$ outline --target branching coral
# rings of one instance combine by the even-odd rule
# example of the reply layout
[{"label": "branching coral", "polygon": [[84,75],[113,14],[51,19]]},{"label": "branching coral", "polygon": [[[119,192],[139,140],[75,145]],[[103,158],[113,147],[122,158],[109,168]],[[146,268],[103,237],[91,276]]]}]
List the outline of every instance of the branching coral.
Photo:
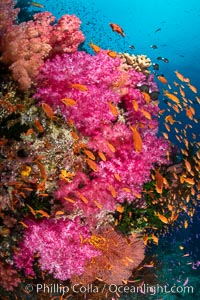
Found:
[{"label": "branching coral", "polygon": [[72,275],[72,283],[80,282],[84,285],[93,282],[97,278],[109,284],[113,284],[120,285],[131,276],[133,270],[141,263],[144,258],[144,247],[143,243],[136,234],[134,237],[125,238],[114,230],[111,226],[104,227],[94,231],[90,239],[86,240],[97,249],[103,253],[101,255],[93,258],[86,264],[85,268],[85,272],[80,276]]},{"label": "branching coral", "polygon": [[[67,15],[62,16],[57,24],[51,25],[55,22],[55,18],[51,13],[47,12],[39,13],[34,15],[34,20],[32,20],[18,24],[12,24],[6,13],[2,10],[1,25],[3,32],[3,36],[1,39],[0,49],[2,53],[1,60],[3,62],[10,65],[10,69],[12,70],[13,77],[19,84],[20,88],[24,90],[29,88],[36,75],[38,74],[40,68],[43,64],[46,57],[53,54],[63,52],[73,52],[77,50],[78,46],[85,39],[82,33],[79,29],[81,21],[74,15],[71,16]],[[9,8],[13,6],[12,1],[7,2]],[[10,8],[10,10],[10,12],[15,15]],[[5,30],[5,24],[7,25]]]},{"label": "branching coral", "polygon": [[19,251],[15,256],[15,263],[18,268],[24,268],[26,275],[34,275],[33,266],[34,254],[37,252],[39,256],[39,260],[40,268],[54,274],[54,277],[63,280],[69,279],[74,274],[81,275],[84,271],[84,266],[87,260],[100,254],[100,250],[96,250],[93,246],[88,243],[81,243],[82,239],[90,239],[89,227],[81,225],[80,219],[77,218],[73,220],[46,220],[38,222],[29,220],[25,222],[28,227],[24,235],[24,239],[19,246],[20,247]]}]

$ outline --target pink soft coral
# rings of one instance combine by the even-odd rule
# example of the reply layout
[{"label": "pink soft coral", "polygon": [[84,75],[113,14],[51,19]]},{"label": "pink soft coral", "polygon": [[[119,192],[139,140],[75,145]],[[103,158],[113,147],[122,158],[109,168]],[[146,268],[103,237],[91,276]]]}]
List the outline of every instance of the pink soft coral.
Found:
[{"label": "pink soft coral", "polygon": [[95,256],[100,254],[100,252],[87,243],[82,244],[82,239],[90,238],[89,227],[81,225],[80,219],[76,218],[74,221],[70,220],[45,220],[37,222],[32,220],[26,221],[28,228],[25,232],[24,238],[19,247],[19,251],[15,256],[15,263],[18,268],[24,268],[26,275],[34,275],[33,267],[34,254],[37,252],[40,258],[39,259],[40,266],[42,270],[46,270],[50,273],[53,273],[54,277],[63,280],[67,280],[74,274],[81,275],[84,271],[84,266],[87,260],[88,260]]},{"label": "pink soft coral", "polygon": [[[145,75],[132,69],[126,72],[121,70],[121,62],[119,58],[112,58],[102,49],[97,55],[92,56],[84,52],[79,52],[57,56],[52,60],[47,60],[38,77],[38,88],[35,97],[61,111],[65,118],[73,121],[75,127],[85,140],[86,146],[93,154],[95,161],[88,164],[88,159],[82,155],[83,161],[85,158],[85,166],[80,169],[72,181],[68,183],[61,181],[56,194],[56,198],[62,200],[68,211],[81,211],[91,225],[95,219],[101,219],[104,212],[111,212],[115,210],[117,202],[123,203],[125,199],[131,202],[135,201],[136,205],[143,206],[143,200],[138,200],[144,183],[150,179],[150,171],[155,165],[166,162],[166,152],[168,145],[161,139],[157,139],[158,123],[156,118],[158,114],[158,108],[152,100],[147,101],[137,86],[144,79]],[[141,151],[137,151],[134,146],[132,127],[136,129],[142,141]],[[74,105],[67,105],[63,103],[63,99],[74,99]],[[99,153],[104,155],[104,160]]]},{"label": "pink soft coral", "polygon": [[2,14],[0,28],[1,30],[2,27],[3,35],[1,39],[0,49],[2,53],[1,60],[3,62],[10,65],[13,74],[13,78],[19,83],[20,88],[24,90],[29,88],[34,78],[38,75],[39,69],[43,64],[45,58],[56,53],[69,52],[73,52],[77,50],[79,44],[84,41],[84,35],[79,29],[81,21],[74,15],[65,15],[60,18],[57,24],[51,25],[55,22],[55,18],[50,12],[44,12],[33,15],[35,20],[21,23],[18,25],[11,22],[11,21],[16,15],[16,10],[12,10],[13,6],[12,1],[8,1],[9,12],[12,17],[10,21],[8,17],[8,13],[6,13],[6,9],[1,8]]}]

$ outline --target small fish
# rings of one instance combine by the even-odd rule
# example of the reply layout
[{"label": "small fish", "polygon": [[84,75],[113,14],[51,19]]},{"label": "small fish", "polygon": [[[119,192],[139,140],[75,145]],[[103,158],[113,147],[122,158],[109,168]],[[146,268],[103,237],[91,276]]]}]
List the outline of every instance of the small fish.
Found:
[{"label": "small fish", "polygon": [[113,115],[113,116],[117,117],[118,115],[119,114],[117,109],[115,105],[111,102],[107,103],[109,104],[109,108],[111,112]]},{"label": "small fish", "polygon": [[188,223],[186,219],[184,222],[184,228],[187,229],[188,227]]},{"label": "small fish", "polygon": [[131,131],[132,129],[132,133],[134,144],[134,148],[136,152],[140,152],[142,149],[142,140],[141,136],[137,130],[137,126],[135,127],[130,126]]},{"label": "small fish", "polygon": [[33,6],[40,8],[44,8],[44,5],[41,4],[37,2],[30,2],[30,5]]},{"label": "small fish", "polygon": [[124,31],[119,25],[112,23],[109,24],[112,29],[112,31],[116,32],[122,36],[123,37],[125,37]]},{"label": "small fish", "polygon": [[44,129],[42,125],[38,119],[36,119],[35,118],[34,123],[37,129],[40,133],[43,133],[44,131]]},{"label": "small fish", "polygon": [[109,50],[107,53],[111,58],[116,58],[118,56],[116,52],[114,51]]},{"label": "small fish", "polygon": [[189,78],[185,78],[181,73],[176,70],[175,73],[178,79],[183,82],[190,82],[190,79]]},{"label": "small fish", "polygon": [[195,113],[195,111],[193,107],[192,106],[186,107],[185,111],[186,109],[186,116],[190,119],[192,120]]},{"label": "small fish", "polygon": [[167,84],[168,81],[167,80],[163,75],[159,75],[158,77],[157,75],[158,80],[164,84]]},{"label": "small fish", "polygon": [[103,152],[99,151],[98,150],[98,154],[101,159],[101,160],[106,161],[106,157]]},{"label": "small fish", "polygon": [[194,91],[192,92],[197,93],[197,88],[193,85],[189,83],[187,83],[187,84],[191,91]]},{"label": "small fish", "polygon": [[88,157],[89,158],[92,160],[95,160],[96,159],[94,155],[90,150],[86,149],[84,149],[84,152]]},{"label": "small fish", "polygon": [[120,213],[123,213],[124,211],[124,207],[118,204],[116,208],[116,211]]},{"label": "small fish", "polygon": [[117,197],[117,193],[114,187],[112,187],[114,186],[110,184],[109,187],[109,189],[111,193],[113,198],[116,198]]},{"label": "small fish", "polygon": [[92,160],[88,158],[87,157],[86,161],[88,165],[94,172],[98,172],[98,167],[96,163]]},{"label": "small fish", "polygon": [[162,133],[165,138],[165,139],[169,139],[169,137],[167,133],[165,132]]},{"label": "small fish", "polygon": [[29,205],[27,203],[27,206],[31,212],[34,216],[36,215],[36,211]]},{"label": "small fish", "polygon": [[79,140],[79,136],[78,135],[75,131],[71,131],[70,133],[74,140],[77,140],[75,141]]},{"label": "small fish", "polygon": [[165,96],[174,102],[178,104],[180,103],[179,98],[178,100],[178,96],[177,98],[174,94],[172,94],[166,91],[164,94]]},{"label": "small fish", "polygon": [[158,48],[157,45],[151,45],[150,47],[153,49],[157,49]]},{"label": "small fish", "polygon": [[162,61],[166,63],[169,63],[169,59],[167,58],[162,58]]},{"label": "small fish", "polygon": [[184,160],[185,161],[185,165],[188,172],[190,173],[192,169],[191,164],[188,162],[190,161]]},{"label": "small fish", "polygon": [[117,181],[121,182],[121,179],[119,174],[118,173],[114,173],[114,177],[115,177]]},{"label": "small fish", "polygon": [[86,204],[88,204],[88,200],[84,195],[79,192],[77,192],[81,200]]},{"label": "small fish", "polygon": [[155,63],[153,63],[153,69],[155,70],[159,70],[159,64]]},{"label": "small fish", "polygon": [[50,218],[50,215],[46,212],[43,210],[36,210],[36,213],[38,213],[42,215],[43,217]]},{"label": "small fish", "polygon": [[60,215],[58,216],[65,214],[63,211],[57,211],[55,214],[55,216],[57,216]]},{"label": "small fish", "polygon": [[69,98],[64,98],[60,100],[67,106],[74,106],[76,104],[76,100]]},{"label": "small fish", "polygon": [[18,222],[23,225],[24,228],[28,228],[30,226],[26,225],[23,221]]},{"label": "small fish", "polygon": [[95,205],[101,210],[102,208],[102,206],[98,201],[94,200]]},{"label": "small fish", "polygon": [[162,193],[163,185],[164,178],[163,177],[159,171],[157,170],[155,174],[156,184],[156,192],[160,194]]},{"label": "small fish", "polygon": [[192,178],[184,178],[184,182],[188,183],[190,185],[194,185],[195,183],[194,179]]},{"label": "small fish", "polygon": [[147,104],[150,103],[152,95],[151,96],[146,92],[142,92],[142,96],[143,95],[145,100]]},{"label": "small fish", "polygon": [[33,130],[32,128],[29,128],[25,134],[27,136],[32,135],[34,131]]},{"label": "small fish", "polygon": [[146,119],[151,120],[152,118],[151,119],[151,115],[147,110],[146,112],[143,108],[141,111],[145,117]]},{"label": "small fish", "polygon": [[39,169],[43,179],[46,180],[46,179],[47,175],[46,177],[46,172],[44,167],[42,163],[39,161],[37,160],[35,161]]},{"label": "small fish", "polygon": [[164,216],[160,214],[158,214],[158,217],[163,223],[168,224],[169,224],[169,223],[168,219]]},{"label": "small fish", "polygon": [[67,197],[64,197],[64,201],[65,200],[71,203],[75,203],[75,200],[72,199]]},{"label": "small fish", "polygon": [[113,152],[116,152],[116,150],[114,146],[109,142],[107,142],[107,145],[111,151],[111,152],[115,153]]},{"label": "small fish", "polygon": [[79,83],[75,84],[70,84],[71,87],[76,89],[80,91],[87,92],[88,90],[88,89],[85,85],[81,84],[77,84]]},{"label": "small fish", "polygon": [[126,187],[121,188],[126,192],[129,193],[131,192],[131,189]]},{"label": "small fish", "polygon": [[171,115],[167,115],[165,118],[165,122],[168,122],[172,125],[176,122]]},{"label": "small fish", "polygon": [[101,50],[102,49],[98,46],[92,43],[89,44],[89,45],[93,50],[95,53],[99,53]]},{"label": "small fish", "polygon": [[51,119],[55,118],[54,113],[52,109],[48,104],[44,103],[42,103],[42,108],[47,116],[48,117]]},{"label": "small fish", "polygon": [[138,111],[138,102],[136,100],[132,100],[132,104],[135,111]]}]

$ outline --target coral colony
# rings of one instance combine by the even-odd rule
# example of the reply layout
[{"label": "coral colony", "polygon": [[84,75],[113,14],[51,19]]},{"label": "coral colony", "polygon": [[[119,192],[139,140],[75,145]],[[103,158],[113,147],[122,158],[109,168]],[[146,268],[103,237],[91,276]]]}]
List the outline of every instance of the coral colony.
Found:
[{"label": "coral colony", "polygon": [[[64,15],[55,24],[55,19],[49,11],[35,14],[33,20],[17,24],[18,9],[14,9],[15,3],[11,0],[0,0],[0,46],[2,67],[7,68],[5,78],[1,79],[2,85],[0,122],[1,120],[1,183],[0,216],[2,220],[0,231],[3,240],[0,250],[0,285],[7,291],[13,291],[22,282],[26,282],[26,278],[52,278],[73,283],[89,284],[96,281],[119,285],[124,283],[131,277],[132,273],[142,262],[145,256],[145,246],[148,240],[158,243],[158,231],[155,235],[152,231],[177,221],[178,213],[173,203],[167,200],[166,192],[174,199],[167,180],[161,173],[173,164],[170,160],[173,150],[170,141],[157,137],[159,108],[157,99],[159,94],[158,87],[149,69],[151,62],[145,55],[135,56],[102,49],[91,43],[94,55],[78,50],[78,46],[84,41],[84,35],[79,29],[81,21],[74,15]],[[123,213],[129,216],[123,219],[131,224],[123,234],[119,231]],[[194,184],[183,174],[182,180],[185,184],[184,193],[188,192]],[[177,188],[177,178],[171,178],[173,169],[168,169],[168,180]],[[151,210],[155,210],[154,215],[147,215]],[[151,235],[146,234],[152,225]],[[181,164],[180,172],[186,169]],[[166,209],[168,216],[163,215]],[[188,211],[192,211],[193,207],[189,207]],[[190,166],[189,161],[186,168]]]}]

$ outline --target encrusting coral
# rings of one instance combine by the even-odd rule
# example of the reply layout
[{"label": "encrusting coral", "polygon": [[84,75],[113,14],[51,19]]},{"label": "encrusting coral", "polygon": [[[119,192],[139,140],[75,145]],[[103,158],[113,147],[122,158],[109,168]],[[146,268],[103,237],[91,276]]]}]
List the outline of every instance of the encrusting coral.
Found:
[{"label": "encrusting coral", "polygon": [[122,69],[127,70],[131,69],[129,68],[134,68],[136,71],[141,72],[146,75],[150,74],[150,70],[147,69],[152,65],[152,64],[151,60],[145,55],[137,55],[126,53],[120,53],[120,56],[122,60]]}]

